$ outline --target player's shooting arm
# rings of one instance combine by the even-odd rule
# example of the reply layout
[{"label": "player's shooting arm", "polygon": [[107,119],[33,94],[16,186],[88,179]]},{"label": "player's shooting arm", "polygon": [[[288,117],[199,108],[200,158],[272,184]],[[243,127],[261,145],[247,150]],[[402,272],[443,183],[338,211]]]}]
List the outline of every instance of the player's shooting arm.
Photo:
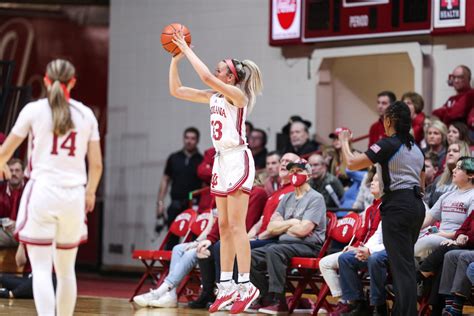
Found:
[{"label": "player's shooting arm", "polygon": [[243,92],[237,87],[223,82],[215,76],[193,51],[188,45],[181,33],[176,33],[173,42],[178,46],[188,59],[200,78],[202,82],[212,89],[219,92],[230,99],[233,105],[237,107],[245,107],[248,102],[247,98]]},{"label": "player's shooting arm", "polygon": [[214,92],[207,90],[201,90],[188,87],[182,85],[179,74],[178,68],[178,64],[180,57],[173,57],[171,61],[169,75],[169,86],[170,94],[176,98],[188,101],[199,103],[209,103],[210,98]]}]

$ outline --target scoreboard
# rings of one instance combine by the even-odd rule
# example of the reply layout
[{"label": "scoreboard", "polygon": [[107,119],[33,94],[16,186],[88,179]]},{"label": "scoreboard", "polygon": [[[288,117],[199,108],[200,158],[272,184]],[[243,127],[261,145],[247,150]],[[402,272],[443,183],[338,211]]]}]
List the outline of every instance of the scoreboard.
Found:
[{"label": "scoreboard", "polygon": [[425,34],[437,34],[474,31],[474,0],[270,0],[270,45],[277,45],[362,39]]}]

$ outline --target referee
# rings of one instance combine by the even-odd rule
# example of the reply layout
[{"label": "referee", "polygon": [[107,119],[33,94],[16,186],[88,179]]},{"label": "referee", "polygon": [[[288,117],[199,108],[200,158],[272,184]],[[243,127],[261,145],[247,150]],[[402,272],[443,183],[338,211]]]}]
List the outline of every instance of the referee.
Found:
[{"label": "referee", "polygon": [[350,133],[344,130],[339,136],[342,146],[343,157],[346,161],[349,169],[354,170],[364,169],[375,163],[380,181],[382,195],[382,203],[380,207],[382,222],[383,241],[387,252],[393,279],[395,298],[395,303],[392,315],[409,316],[417,315],[416,270],[414,258],[414,245],[418,237],[425,213],[425,209],[422,200],[422,194],[424,179],[424,157],[420,148],[415,144],[414,139],[410,134],[411,122],[410,111],[407,105],[401,101],[397,101],[389,106],[384,115],[383,123],[387,137],[374,144],[364,153],[352,153],[349,145]]}]

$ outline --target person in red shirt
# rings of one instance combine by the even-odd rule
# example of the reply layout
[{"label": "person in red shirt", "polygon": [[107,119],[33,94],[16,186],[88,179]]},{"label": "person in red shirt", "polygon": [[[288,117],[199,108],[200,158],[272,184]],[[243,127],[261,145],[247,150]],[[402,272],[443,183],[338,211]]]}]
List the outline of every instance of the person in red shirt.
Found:
[{"label": "person in red shirt", "polygon": [[268,196],[270,196],[281,187],[281,180],[279,176],[280,168],[280,158],[281,160],[280,154],[276,151],[272,151],[267,154],[266,161],[266,175],[267,177],[264,182],[264,187],[266,191]]},{"label": "person in red shirt", "polygon": [[[214,157],[216,152],[213,146],[205,151],[203,159],[197,168],[197,177],[200,179],[208,186],[210,185],[212,174],[212,170],[214,161]],[[205,210],[211,208],[214,200],[209,191],[201,193],[198,207],[200,211],[201,210]]]},{"label": "person in red shirt", "polygon": [[424,129],[423,131],[424,126],[425,114],[422,112],[424,107],[424,101],[421,95],[415,92],[406,92],[401,99],[405,104],[407,104],[410,110],[412,121],[412,125],[413,135],[417,144],[420,144],[424,137]]},{"label": "person in red shirt", "polygon": [[455,121],[461,121],[466,123],[469,127],[472,134],[474,131],[474,89],[470,86],[471,76],[471,71],[466,65],[458,65],[453,71],[448,82],[455,90],[456,94],[450,97],[443,106],[433,111],[432,114],[438,117],[447,125]]},{"label": "person in red shirt", "polygon": [[251,228],[248,234],[252,248],[266,244],[267,242],[261,242],[264,240],[268,240],[270,237],[266,231],[268,224],[282,197],[287,193],[294,191],[294,186],[290,185],[290,175],[286,167],[290,162],[295,162],[300,159],[296,154],[290,153],[285,153],[280,160],[279,178],[280,176],[280,189],[273,193],[267,200],[261,217],[257,223]]},{"label": "person in red shirt", "polygon": [[24,168],[21,160],[14,158],[7,163],[12,177],[7,181],[0,184],[0,212],[1,224],[2,226],[0,230],[0,247],[16,247],[18,244],[13,235],[19,206],[22,193],[25,185],[24,176]]},{"label": "person in red shirt", "polygon": [[369,142],[368,147],[375,143],[382,138],[386,137],[384,128],[383,123],[383,116],[386,110],[390,104],[396,101],[396,96],[393,92],[389,91],[381,91],[377,96],[377,110],[379,115],[379,119],[371,125],[369,132]]}]

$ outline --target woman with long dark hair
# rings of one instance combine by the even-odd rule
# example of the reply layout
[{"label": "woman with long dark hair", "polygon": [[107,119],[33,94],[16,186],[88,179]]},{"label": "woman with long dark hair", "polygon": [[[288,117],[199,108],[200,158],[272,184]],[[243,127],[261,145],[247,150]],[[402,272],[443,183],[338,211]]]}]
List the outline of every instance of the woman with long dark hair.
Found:
[{"label": "woman with long dark hair", "polygon": [[[416,271],[414,259],[414,246],[424,219],[425,210],[422,200],[422,196],[424,177],[424,157],[420,148],[416,145],[413,137],[410,133],[411,123],[410,111],[407,105],[401,101],[397,101],[389,106],[385,112],[383,122],[387,137],[374,144],[364,153],[352,153],[349,146],[350,133],[344,131],[338,136],[342,143],[343,156],[347,163],[348,168],[352,170],[360,170],[375,164],[380,181],[382,196],[382,203],[380,207],[382,218],[383,241],[388,255],[392,274],[395,294],[395,303],[393,315],[408,316],[417,315]],[[355,313],[361,306],[355,304],[353,309]]]}]

